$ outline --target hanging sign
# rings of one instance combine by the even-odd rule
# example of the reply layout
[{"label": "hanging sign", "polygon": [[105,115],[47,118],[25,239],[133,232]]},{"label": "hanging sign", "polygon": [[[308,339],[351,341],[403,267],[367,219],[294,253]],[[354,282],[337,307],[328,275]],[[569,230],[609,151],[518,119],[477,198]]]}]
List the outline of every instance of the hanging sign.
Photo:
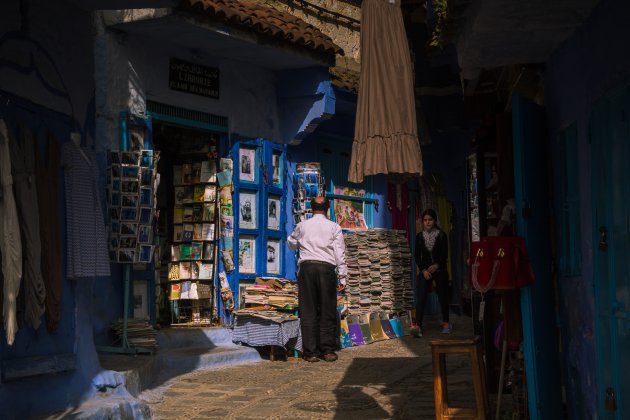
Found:
[{"label": "hanging sign", "polygon": [[208,67],[187,62],[179,59],[171,58],[169,65],[169,88],[175,90],[198,95],[218,99],[219,97],[219,68]]}]

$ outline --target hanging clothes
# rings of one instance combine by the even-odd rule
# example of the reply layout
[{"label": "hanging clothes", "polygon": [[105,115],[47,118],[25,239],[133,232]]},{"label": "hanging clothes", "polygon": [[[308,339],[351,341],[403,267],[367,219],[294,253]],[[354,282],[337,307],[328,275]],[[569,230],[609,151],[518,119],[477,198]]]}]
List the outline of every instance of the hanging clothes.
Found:
[{"label": "hanging clothes", "polygon": [[377,174],[408,174],[416,176],[422,175],[422,158],[418,136],[413,77],[409,48],[401,8],[400,0],[363,0],[361,7],[361,66],[354,139],[348,176],[348,180],[355,183],[361,183],[365,176]]},{"label": "hanging clothes", "polygon": [[2,198],[0,202],[0,252],[2,256],[3,291],[3,313],[4,327],[7,344],[12,345],[18,329],[16,313],[16,299],[19,292],[22,275],[22,247],[17,210],[13,194],[13,180],[11,172],[11,163],[9,141],[6,125],[4,121],[0,119],[0,187],[2,191]]},{"label": "hanging clothes", "polygon": [[48,145],[47,155],[45,159],[40,154],[39,147],[35,146],[36,164],[36,177],[39,207],[40,229],[42,249],[46,250],[42,255],[42,272],[46,289],[45,311],[47,331],[54,332],[58,329],[60,317],[60,306],[62,283],[62,268],[61,237],[59,220],[58,203],[59,181],[58,177],[59,165],[59,144],[57,139],[49,132],[47,147]]},{"label": "hanging clothes", "polygon": [[24,282],[25,309],[24,316],[27,325],[37,330],[41,323],[41,318],[45,311],[45,302],[46,290],[42,274],[41,257],[42,251],[40,233],[40,226],[39,213],[35,175],[35,162],[34,149],[36,142],[34,134],[30,129],[22,128],[20,132],[20,140],[9,134],[11,159],[15,198],[19,216],[24,258],[24,270],[23,274]]},{"label": "hanging clothes", "polygon": [[67,278],[106,276],[110,275],[109,255],[107,249],[107,238],[98,185],[98,167],[94,152],[86,148],[81,148],[71,141],[67,141],[62,145],[61,154],[61,164],[64,171],[66,206],[67,254]]}]

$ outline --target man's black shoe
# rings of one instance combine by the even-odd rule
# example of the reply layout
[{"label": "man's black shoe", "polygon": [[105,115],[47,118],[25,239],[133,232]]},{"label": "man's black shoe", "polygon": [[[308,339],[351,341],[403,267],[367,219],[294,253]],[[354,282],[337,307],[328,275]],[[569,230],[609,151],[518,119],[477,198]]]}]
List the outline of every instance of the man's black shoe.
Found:
[{"label": "man's black shoe", "polygon": [[304,359],[305,361],[313,363],[314,362],[318,362],[319,360],[320,359],[314,356],[305,356]]},{"label": "man's black shoe", "polygon": [[325,361],[329,362],[333,362],[337,360],[338,360],[338,358],[337,354],[333,353],[327,353],[329,354],[325,354],[323,358],[324,358]]}]

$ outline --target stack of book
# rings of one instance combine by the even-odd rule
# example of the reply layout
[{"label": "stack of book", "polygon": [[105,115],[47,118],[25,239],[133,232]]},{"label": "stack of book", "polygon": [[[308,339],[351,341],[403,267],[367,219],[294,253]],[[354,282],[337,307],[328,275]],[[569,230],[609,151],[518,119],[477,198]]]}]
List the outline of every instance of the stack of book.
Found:
[{"label": "stack of book", "polygon": [[298,293],[297,284],[285,279],[269,277],[258,277],[254,284],[246,287],[244,293],[244,308],[256,307],[293,308],[298,307]]}]

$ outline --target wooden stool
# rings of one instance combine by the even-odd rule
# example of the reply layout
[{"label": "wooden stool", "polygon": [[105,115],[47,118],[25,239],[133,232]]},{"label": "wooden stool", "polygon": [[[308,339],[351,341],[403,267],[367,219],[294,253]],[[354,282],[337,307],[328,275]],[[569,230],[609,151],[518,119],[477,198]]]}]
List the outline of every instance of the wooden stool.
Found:
[{"label": "wooden stool", "polygon": [[[481,349],[479,340],[469,339],[463,339],[459,340],[435,340],[430,342],[432,351],[434,382],[435,411],[437,420],[448,419],[468,419],[485,420],[487,417],[488,405],[487,394]],[[466,408],[459,408],[449,407],[447,386],[445,354],[466,353],[470,355],[470,360],[471,364],[476,404],[476,409]]]}]

